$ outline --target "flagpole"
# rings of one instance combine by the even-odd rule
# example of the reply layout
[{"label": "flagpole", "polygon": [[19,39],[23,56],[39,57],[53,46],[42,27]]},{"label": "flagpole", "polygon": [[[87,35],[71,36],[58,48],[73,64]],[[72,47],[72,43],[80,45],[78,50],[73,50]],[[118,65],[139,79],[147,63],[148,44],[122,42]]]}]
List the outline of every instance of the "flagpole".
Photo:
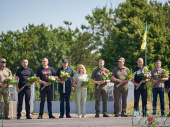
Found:
[{"label": "flagpole", "polygon": [[[148,32],[146,32],[146,33],[145,46],[145,66],[147,66],[147,43],[146,45],[147,39],[147,33]],[[147,27],[147,20],[146,21],[146,26]],[[144,29],[147,31],[147,29],[148,28],[146,28]]]},{"label": "flagpole", "polygon": [[147,46],[145,49],[145,67],[147,64]]}]

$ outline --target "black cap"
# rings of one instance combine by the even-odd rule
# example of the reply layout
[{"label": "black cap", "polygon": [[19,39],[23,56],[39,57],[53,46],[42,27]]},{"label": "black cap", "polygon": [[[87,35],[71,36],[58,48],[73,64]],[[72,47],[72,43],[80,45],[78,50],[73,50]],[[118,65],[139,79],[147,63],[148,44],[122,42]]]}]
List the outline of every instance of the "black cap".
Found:
[{"label": "black cap", "polygon": [[62,63],[66,62],[64,63],[68,63],[68,60],[67,59],[63,59],[62,62]]}]

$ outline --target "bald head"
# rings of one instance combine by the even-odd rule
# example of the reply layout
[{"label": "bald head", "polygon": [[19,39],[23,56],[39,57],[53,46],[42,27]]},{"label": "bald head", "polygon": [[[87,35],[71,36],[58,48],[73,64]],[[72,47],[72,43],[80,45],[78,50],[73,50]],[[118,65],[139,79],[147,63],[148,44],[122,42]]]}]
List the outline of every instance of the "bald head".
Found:
[{"label": "bald head", "polygon": [[142,64],[144,63],[142,58],[138,58],[138,59],[137,63],[139,68],[140,68],[144,65]]}]

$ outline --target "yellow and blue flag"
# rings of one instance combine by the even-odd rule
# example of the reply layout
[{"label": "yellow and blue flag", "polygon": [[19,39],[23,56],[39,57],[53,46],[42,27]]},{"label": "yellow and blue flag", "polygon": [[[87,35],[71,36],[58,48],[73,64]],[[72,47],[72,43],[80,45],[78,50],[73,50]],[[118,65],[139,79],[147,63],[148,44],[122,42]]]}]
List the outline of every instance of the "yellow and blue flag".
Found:
[{"label": "yellow and blue flag", "polygon": [[146,21],[145,33],[144,31],[143,41],[141,47],[141,49],[146,49],[146,45],[147,33],[147,23]]}]

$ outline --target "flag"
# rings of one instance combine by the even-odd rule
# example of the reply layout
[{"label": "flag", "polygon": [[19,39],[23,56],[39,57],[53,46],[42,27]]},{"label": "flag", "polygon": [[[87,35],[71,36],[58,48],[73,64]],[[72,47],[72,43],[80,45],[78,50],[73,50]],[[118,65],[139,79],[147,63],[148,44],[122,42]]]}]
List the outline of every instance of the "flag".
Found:
[{"label": "flag", "polygon": [[145,33],[144,31],[143,41],[141,47],[141,49],[146,49],[146,45],[147,33],[147,23],[146,21]]}]

